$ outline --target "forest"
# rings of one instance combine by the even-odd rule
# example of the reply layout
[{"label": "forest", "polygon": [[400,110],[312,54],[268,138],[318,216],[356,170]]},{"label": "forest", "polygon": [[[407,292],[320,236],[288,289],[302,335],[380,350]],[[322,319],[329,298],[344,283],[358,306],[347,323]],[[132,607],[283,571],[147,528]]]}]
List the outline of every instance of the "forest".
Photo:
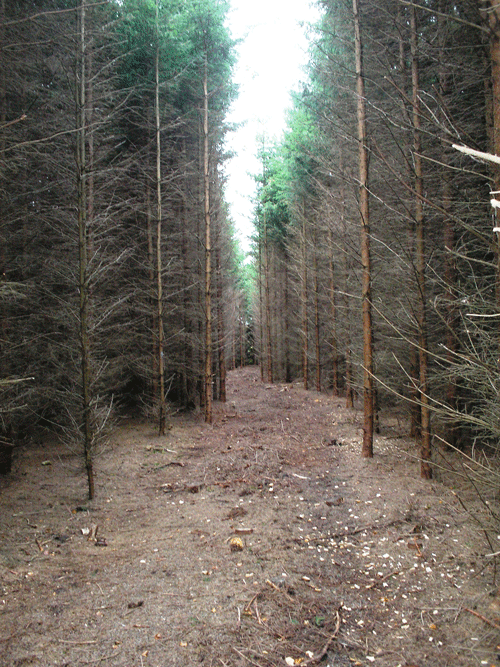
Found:
[{"label": "forest", "polygon": [[424,479],[433,476],[433,447],[466,450],[479,446],[494,456],[499,441],[500,256],[499,252],[500,132],[500,8],[490,0],[427,0],[418,4],[405,0],[319,0],[321,20],[310,28],[309,63],[304,82],[295,93],[282,140],[262,138],[252,257],[244,259],[225,199],[227,114],[237,91],[232,79],[237,47],[225,23],[230,5],[224,0],[0,0],[0,180],[0,439],[4,451],[43,433],[58,433],[67,445],[82,454],[91,499],[94,494],[94,460],[119,414],[141,414],[165,434],[175,411],[196,409],[211,424],[214,401],[226,401],[226,370],[257,362],[265,383],[301,381],[304,387],[343,397],[350,408],[359,398],[364,412],[362,455],[370,459],[382,407],[407,415]]},{"label": "forest", "polygon": [[228,27],[230,0],[0,0],[0,666],[221,667],[346,666],[405,667],[492,667],[500,661],[499,517],[500,341],[500,5],[490,0],[318,0],[319,20],[308,28],[308,66],[292,95],[283,136],[259,140],[252,250],[244,254],[226,197],[231,154],[229,112],[238,93],[234,74],[239,48]]},{"label": "forest", "polygon": [[231,80],[235,46],[224,24],[227,5],[223,2],[73,2],[46,0],[31,2],[1,2],[0,130],[2,212],[0,252],[1,281],[1,438],[11,443],[40,428],[58,431],[68,443],[83,452],[92,497],[93,493],[93,459],[111,424],[113,414],[135,409],[158,423],[159,433],[166,433],[172,405],[182,408],[202,406],[206,420],[211,421],[212,397],[224,401],[226,364],[240,365],[247,318],[242,263],[224,199],[225,115],[236,92]]},{"label": "forest", "polygon": [[422,478],[432,478],[433,449],[470,451],[476,446],[494,456],[499,442],[499,322],[500,274],[498,209],[500,133],[500,12],[496,3],[442,0],[417,3],[404,0],[371,3],[355,0],[351,3],[321,1],[322,19],[312,30],[307,83],[295,95],[284,139],[269,147],[262,144],[258,207],[256,211],[258,295],[255,321],[262,375],[269,382],[302,377],[304,386],[345,396],[348,406],[359,396],[364,414],[362,457],[373,457],[373,434],[378,430],[379,408],[405,409],[419,454]]}]

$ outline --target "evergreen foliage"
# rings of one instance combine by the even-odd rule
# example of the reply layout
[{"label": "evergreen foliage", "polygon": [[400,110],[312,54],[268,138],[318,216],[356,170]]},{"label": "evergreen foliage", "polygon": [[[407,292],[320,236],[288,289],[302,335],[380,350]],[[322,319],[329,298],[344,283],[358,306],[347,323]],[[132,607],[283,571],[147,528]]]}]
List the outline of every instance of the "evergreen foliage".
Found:
[{"label": "evergreen foliage", "polygon": [[[159,353],[165,364],[165,386],[171,405],[195,407],[206,399],[202,391],[203,310],[202,225],[200,147],[204,62],[208,64],[212,237],[221,279],[213,284],[213,302],[220,327],[210,340],[214,350],[213,387],[217,398],[224,363],[244,363],[234,353],[241,336],[241,321],[248,322],[237,265],[234,235],[223,199],[225,115],[236,92],[230,76],[234,63],[233,42],[224,23],[229,5],[223,1],[130,0],[103,3],[39,0],[29,3],[3,2],[0,20],[0,156],[0,191],[3,215],[0,224],[0,317],[1,437],[17,442],[43,426],[61,431],[66,443],[84,452],[87,471],[106,436],[106,426],[118,408],[155,413]],[[160,265],[153,250],[153,230],[157,224],[155,172],[155,61],[157,52],[159,85],[161,229]],[[155,270],[159,265],[163,284],[161,324],[157,320]],[[165,334],[159,351],[159,326]],[[23,383],[10,380],[34,378]],[[234,300],[236,308],[225,307]]]},{"label": "evergreen foliage", "polygon": [[[421,425],[428,402],[437,439],[454,447],[498,442],[498,420],[491,417],[500,398],[496,359],[498,347],[498,238],[491,231],[491,212],[486,192],[499,180],[495,168],[465,160],[451,145],[460,143],[486,151],[498,150],[495,48],[498,26],[493,17],[495,8],[481,10],[472,2],[439,2],[416,4],[379,0],[373,4],[362,0],[359,9],[365,76],[366,126],[370,173],[369,189],[372,297],[375,389],[374,410],[380,401],[408,411],[419,443],[429,427]],[[317,386],[345,392],[348,406],[363,387],[363,362],[360,306],[362,269],[359,240],[357,101],[352,4],[341,0],[321,0],[322,15],[312,34],[308,80],[295,95],[284,138],[261,158],[263,167],[256,210],[257,248],[267,246],[257,259],[261,289],[255,312],[261,323],[257,345],[265,365],[283,368],[286,355],[294,358],[292,377],[302,377],[306,387],[314,375]],[[268,291],[278,305],[278,322],[265,306]],[[288,332],[286,338],[279,338],[280,327]]]},{"label": "evergreen foliage", "polygon": [[[423,3],[359,0],[358,25],[348,0],[318,0],[323,13],[312,34],[307,82],[294,95],[284,138],[260,151],[253,265],[244,262],[224,200],[226,115],[237,91],[232,80],[235,45],[226,27],[227,0],[125,0],[103,3],[64,0],[0,1],[0,198],[0,439],[18,442],[42,427],[59,430],[68,444],[83,452],[90,485],[94,458],[106,436],[106,426],[116,409],[137,410],[161,420],[165,397],[178,409],[208,406],[212,398],[225,399],[225,368],[258,360],[266,381],[302,379],[305,386],[344,395],[349,406],[366,387],[366,340],[372,336],[375,389],[368,399],[375,414],[381,400],[409,413],[414,435],[425,452],[430,407],[436,440],[454,447],[498,444],[500,272],[497,213],[488,203],[488,190],[500,191],[500,169],[457,152],[452,144],[463,144],[485,152],[500,154],[500,14],[495,4],[440,0]],[[359,231],[370,232],[369,281]],[[370,332],[359,314],[369,287]],[[368,157],[365,183],[359,170],[360,145]],[[360,99],[366,136],[360,138]]]}]

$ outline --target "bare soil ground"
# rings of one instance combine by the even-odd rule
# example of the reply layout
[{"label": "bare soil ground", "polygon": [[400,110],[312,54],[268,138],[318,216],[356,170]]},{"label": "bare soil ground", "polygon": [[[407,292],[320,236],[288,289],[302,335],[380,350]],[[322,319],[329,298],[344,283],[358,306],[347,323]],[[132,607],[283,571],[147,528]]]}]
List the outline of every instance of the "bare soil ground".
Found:
[{"label": "bare soil ground", "polygon": [[264,385],[255,367],[230,373],[228,404],[216,407],[216,421],[209,427],[197,415],[178,415],[167,438],[158,438],[151,425],[129,421],[116,430],[110,446],[97,461],[97,499],[89,504],[79,457],[58,443],[17,451],[13,473],[0,481],[0,665],[4,667],[36,666],[171,667],[235,667],[295,665],[409,667],[497,665],[500,619],[500,600],[487,553],[491,550],[448,486],[419,480],[419,466],[401,423],[389,414],[384,415],[373,461],[360,459],[361,414],[343,407],[343,400],[305,391],[298,385]]}]

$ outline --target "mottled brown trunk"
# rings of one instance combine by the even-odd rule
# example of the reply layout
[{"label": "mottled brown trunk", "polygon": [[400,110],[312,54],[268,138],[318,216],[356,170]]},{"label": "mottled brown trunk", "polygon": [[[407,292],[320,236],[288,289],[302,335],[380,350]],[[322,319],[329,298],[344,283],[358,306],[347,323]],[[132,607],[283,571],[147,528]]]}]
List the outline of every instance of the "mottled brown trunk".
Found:
[{"label": "mottled brown trunk", "polygon": [[230,370],[234,370],[237,367],[236,348],[237,337],[239,333],[240,329],[240,323],[238,319],[238,323],[233,332],[232,338],[231,349],[231,366]]},{"label": "mottled brown trunk", "polygon": [[264,328],[264,318],[263,287],[263,262],[262,257],[263,253],[262,249],[263,243],[262,233],[260,232],[258,242],[258,265],[259,269],[258,273],[259,293],[259,359],[261,380],[265,381],[265,351]]},{"label": "mottled brown trunk", "polygon": [[313,259],[313,270],[314,276],[313,280],[314,300],[314,329],[315,351],[316,371],[315,375],[316,391],[321,392],[321,351],[320,328],[319,301],[319,288],[318,267],[317,250],[318,246],[316,232],[314,236]]},{"label": "mottled brown trunk", "polygon": [[217,326],[218,348],[219,384],[219,400],[226,403],[226,362],[225,339],[225,325],[223,295],[223,279],[220,254],[220,234],[216,246],[216,268],[217,290]]},{"label": "mottled brown trunk", "polygon": [[[410,404],[410,435],[420,442],[421,426],[421,416],[419,386],[419,365],[418,350],[413,341],[410,341],[408,353],[408,375],[410,382],[409,392]],[[398,32],[399,56],[399,69],[403,80],[404,98],[401,103],[402,113],[406,119],[408,113],[406,102],[410,97],[410,84],[408,74],[407,62],[408,36],[406,15],[404,17],[400,0],[395,0],[396,4]],[[409,257],[413,258],[415,254],[415,220],[409,216],[408,235],[408,247],[407,252]],[[411,264],[407,290],[410,302],[410,310],[413,310],[413,295],[415,291],[415,274],[413,270],[413,264]],[[408,182],[412,182],[413,176],[410,165],[411,161],[407,160],[406,166]],[[412,148],[409,139],[405,148],[410,154]],[[411,122],[409,116],[407,122]]]},{"label": "mottled brown trunk", "polygon": [[205,329],[205,321],[203,308],[205,284],[205,276],[204,211],[203,199],[204,195],[204,145],[203,114],[200,114],[198,129],[198,158],[197,199],[199,206],[195,213],[196,227],[196,233],[198,256],[197,260],[198,276],[196,283],[196,295],[195,302],[200,305],[196,317],[196,333],[199,343],[194,351],[196,371],[196,389],[200,405],[205,411],[205,347],[204,343]]},{"label": "mottled brown trunk", "polygon": [[80,344],[82,419],[82,429],[85,466],[87,475],[89,499],[94,499],[95,487],[93,463],[93,448],[94,432],[92,423],[90,341],[90,321],[89,302],[90,282],[88,260],[88,226],[90,222],[88,218],[87,179],[87,137],[86,128],[87,106],[86,93],[87,89],[86,54],[86,0],[81,0],[77,14],[78,25],[77,29],[78,41],[76,85],[77,106],[76,115],[76,155],[78,226],[79,278],[78,286],[79,288]]},{"label": "mottled brown trunk", "polygon": [[273,383],[273,363],[272,340],[271,300],[270,293],[270,263],[269,258],[270,252],[266,216],[264,210],[264,284],[265,306],[265,314],[266,330],[265,334],[266,342],[266,378],[268,383]]},{"label": "mottled brown trunk", "polygon": [[288,258],[285,252],[284,261],[284,310],[285,308],[284,317],[284,334],[285,356],[285,382],[290,383],[291,381],[290,344],[290,338],[289,331],[290,325],[289,316],[290,318],[289,309],[289,286],[288,263]]},{"label": "mottled brown trunk", "polygon": [[[0,5],[0,57],[2,60],[0,63],[0,125],[3,126],[6,122],[6,89],[4,45],[5,35],[5,0],[1,0]],[[4,378],[10,375],[7,350],[8,330],[8,307],[6,302],[0,302],[0,378]],[[6,223],[5,219],[7,216],[5,211],[0,211],[0,284],[7,279],[7,273],[8,269],[7,264],[6,250],[7,240],[3,233],[3,228]],[[3,157],[5,153],[5,134],[2,130],[0,134],[0,153]],[[9,430],[10,415],[6,411],[4,414],[4,430]]]},{"label": "mottled brown trunk", "polygon": [[[496,155],[500,155],[500,5],[492,0],[489,0],[489,10],[487,16],[489,22],[490,32],[491,83],[491,113],[492,123],[491,132],[492,144],[491,152]],[[500,309],[500,233],[497,232],[495,241],[496,267],[496,299],[497,309]],[[494,181],[493,189],[496,193],[500,192],[500,166],[492,164],[491,167]],[[500,228],[500,213],[499,209],[494,209],[495,220],[493,225]],[[499,330],[498,341],[498,346],[500,349],[500,332]]]},{"label": "mottled brown trunk", "polygon": [[204,209],[205,231],[205,370],[204,374],[205,396],[205,421],[211,424],[213,419],[212,406],[212,325],[211,302],[211,281],[212,277],[211,260],[211,226],[210,201],[209,143],[208,104],[208,63],[205,55],[203,84],[204,104],[203,108],[204,166]]},{"label": "mottled brown trunk", "polygon": [[302,351],[302,363],[303,381],[304,389],[308,391],[309,385],[308,379],[309,373],[308,367],[309,349],[308,314],[308,280],[307,257],[307,241],[306,234],[307,230],[305,208],[303,203],[302,218],[302,237],[301,241],[302,245],[302,277],[301,293],[302,307],[302,334],[303,338]]},{"label": "mottled brown trunk", "polygon": [[87,81],[86,86],[86,127],[87,155],[87,213],[89,224],[89,232],[88,239],[90,256],[92,256],[94,251],[94,236],[92,228],[92,223],[94,219],[95,195],[94,150],[94,113],[93,90],[92,76],[93,58],[92,49],[88,48],[86,51],[86,77]]},{"label": "mottled brown trunk", "polygon": [[[458,316],[455,301],[456,271],[454,254],[455,238],[455,224],[451,214],[452,202],[451,169],[447,166],[449,161],[446,127],[446,114],[443,106],[449,91],[449,75],[447,71],[445,58],[447,45],[447,22],[444,16],[449,6],[448,0],[440,0],[440,15],[438,19],[439,57],[439,91],[441,99],[440,111],[441,137],[441,161],[444,166],[441,183],[442,199],[442,209],[444,213],[444,267],[446,322],[446,358],[448,364],[451,368],[456,358],[455,354],[457,350],[457,332]],[[457,407],[457,386],[454,378],[449,378],[446,389],[446,403],[454,412]],[[459,424],[457,420],[453,419],[447,425],[445,439],[449,445],[456,448]]]},{"label": "mottled brown trunk", "polygon": [[242,314],[240,318],[239,327],[239,335],[240,357],[240,366],[242,367],[246,365],[245,344],[245,328],[244,315]]},{"label": "mottled brown trunk", "polygon": [[164,335],[163,312],[163,291],[162,268],[162,194],[161,171],[161,133],[159,91],[160,87],[159,76],[159,29],[158,0],[156,0],[156,38],[155,61],[155,126],[156,148],[156,203],[157,207],[156,216],[157,220],[156,239],[157,314],[158,334],[158,363],[159,419],[158,426],[160,435],[165,435],[166,429],[166,413],[164,363]]},{"label": "mottled brown trunk", "polygon": [[363,48],[361,35],[359,11],[359,0],[353,0],[353,6],[355,37],[355,54],[356,76],[358,140],[359,150],[359,206],[361,222],[362,297],[363,347],[363,380],[364,418],[362,456],[368,458],[373,456],[374,407],[373,392],[373,342],[371,296],[371,269],[369,199],[368,182],[369,177],[366,126],[366,110],[365,87],[363,64]]}]

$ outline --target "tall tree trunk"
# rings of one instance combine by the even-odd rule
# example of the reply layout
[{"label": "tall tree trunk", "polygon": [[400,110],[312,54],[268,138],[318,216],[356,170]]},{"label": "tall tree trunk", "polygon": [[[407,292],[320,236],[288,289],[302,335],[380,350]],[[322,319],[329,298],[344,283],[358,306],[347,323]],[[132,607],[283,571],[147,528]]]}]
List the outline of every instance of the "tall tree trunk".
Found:
[{"label": "tall tree trunk", "polygon": [[231,335],[231,362],[229,370],[233,370],[237,368],[236,349],[237,336],[239,331],[240,325],[239,318]]},{"label": "tall tree trunk", "polygon": [[302,292],[301,296],[302,304],[302,334],[303,338],[302,351],[302,368],[304,389],[308,391],[309,385],[308,381],[309,375],[308,363],[309,359],[309,354],[308,307],[308,287],[307,250],[307,243],[306,234],[307,230],[305,208],[305,204],[303,201],[302,212],[302,275]]},{"label": "tall tree trunk", "polygon": [[219,400],[226,403],[226,361],[225,338],[225,322],[224,313],[223,290],[223,279],[220,254],[220,236],[218,232],[218,240],[216,246],[216,268],[217,290],[217,320],[219,375]]},{"label": "tall tree trunk", "polygon": [[243,311],[239,319],[239,336],[240,358],[240,368],[246,365],[245,340],[245,320],[244,313]]},{"label": "tall tree trunk", "polygon": [[[7,350],[8,330],[8,309],[6,303],[0,301],[0,379],[10,375]],[[2,227],[6,226],[6,213],[2,210],[0,224],[0,284],[7,279],[7,267],[6,248],[7,242],[6,231],[4,236]],[[6,122],[6,84],[5,61],[0,63],[0,125],[2,129]],[[5,0],[1,0],[0,5],[0,53],[4,58],[5,22]],[[5,131],[0,131],[0,155],[5,156]],[[10,421],[10,417],[9,413],[5,412],[3,420],[5,424],[4,428],[0,428],[0,432],[9,430]]]},{"label": "tall tree trunk", "polygon": [[264,208],[264,274],[265,280],[264,284],[265,302],[266,339],[266,359],[267,357],[266,370],[267,382],[273,383],[273,363],[272,340],[271,304],[270,291],[270,276],[269,247],[266,213]]},{"label": "tall tree trunk", "polygon": [[[487,124],[489,131],[489,138],[491,143],[490,152],[495,155],[500,155],[500,7],[495,0],[486,0],[487,7],[481,8],[481,15],[490,28],[490,48],[491,82],[490,100],[486,97],[488,104],[486,109],[491,119]],[[496,299],[497,309],[500,309],[500,233],[496,233],[494,249],[496,257]],[[500,166],[496,164],[490,164],[493,178],[493,192],[500,192]],[[494,208],[494,227],[500,228],[500,209]],[[497,347],[500,348],[500,329],[498,335]]]},{"label": "tall tree trunk", "polygon": [[[451,213],[452,199],[451,171],[448,166],[449,160],[446,127],[446,113],[443,107],[449,91],[449,75],[446,68],[445,58],[448,39],[445,15],[449,7],[449,2],[445,0],[440,0],[439,6],[440,12],[438,20],[439,58],[439,91],[441,102],[439,107],[441,131],[441,162],[444,167],[441,183],[442,199],[442,209],[445,213],[444,224],[444,271],[446,310],[446,358],[450,368],[456,358],[455,354],[457,350],[457,330],[458,315],[455,303],[456,271],[454,254],[455,238],[455,224]],[[449,378],[446,389],[446,403],[454,412],[457,408],[457,385],[454,378]],[[452,419],[446,429],[446,441],[451,447],[456,448],[459,425],[457,419]]]},{"label": "tall tree trunk", "polygon": [[263,261],[262,257],[263,253],[263,242],[262,233],[259,231],[258,246],[258,268],[259,296],[259,358],[261,381],[264,381],[265,377],[265,345],[264,312],[263,289]]},{"label": "tall tree trunk", "polygon": [[420,438],[421,476],[429,480],[432,476],[432,469],[430,464],[431,452],[430,415],[428,377],[427,326],[426,303],[426,277],[425,236],[423,202],[423,179],[421,153],[421,137],[418,46],[417,23],[415,7],[411,6],[410,11],[411,45],[412,65],[412,103],[413,115],[414,151],[413,156],[415,184],[416,262],[418,294],[417,311],[419,362],[419,399],[421,411],[421,433]]},{"label": "tall tree trunk", "polygon": [[205,325],[206,315],[203,307],[205,296],[205,284],[206,252],[204,235],[205,231],[204,197],[205,181],[204,152],[204,124],[203,113],[200,113],[198,129],[198,142],[197,201],[199,205],[195,211],[197,248],[199,257],[197,264],[199,270],[196,285],[196,295],[195,302],[199,304],[200,310],[196,315],[196,331],[198,344],[195,349],[196,387],[200,405],[205,415],[205,388]]},{"label": "tall tree trunk", "polygon": [[289,285],[288,262],[288,257],[286,251],[285,252],[283,264],[284,266],[284,291],[285,289],[284,298],[284,334],[285,356],[285,382],[289,384],[292,380],[290,358],[290,336],[289,331],[290,327],[289,298]]},{"label": "tall tree trunk", "polygon": [[156,143],[156,188],[157,210],[156,251],[157,300],[158,345],[159,397],[159,436],[165,435],[166,427],[166,413],[164,365],[164,335],[163,312],[163,291],[162,268],[162,208],[161,155],[161,135],[159,93],[159,60],[160,56],[159,41],[159,23],[158,0],[156,0],[156,39],[155,62],[155,121]]},{"label": "tall tree trunk", "polygon": [[332,357],[332,390],[335,397],[339,395],[339,357],[337,333],[337,315],[336,311],[335,266],[333,252],[333,241],[332,230],[329,228],[329,253],[330,257],[329,262],[330,296],[331,335]]},{"label": "tall tree trunk", "polygon": [[317,234],[316,230],[314,235],[313,262],[313,268],[314,276],[313,280],[314,298],[314,335],[315,343],[316,371],[315,375],[316,391],[321,392],[321,348],[320,331],[319,298],[319,288],[318,265],[317,250],[318,246],[317,239]]},{"label": "tall tree trunk", "polygon": [[355,53],[358,133],[359,155],[359,206],[361,221],[362,296],[363,348],[363,371],[364,419],[362,457],[373,457],[374,406],[373,387],[373,344],[371,290],[370,220],[369,214],[368,165],[368,155],[366,135],[366,111],[365,86],[363,64],[363,53],[359,12],[359,0],[353,0],[354,27],[355,33]]},{"label": "tall tree trunk", "polygon": [[77,30],[78,40],[76,92],[77,97],[76,138],[76,160],[78,211],[79,295],[81,375],[82,425],[84,457],[87,476],[89,499],[94,499],[95,487],[93,461],[93,451],[94,431],[92,421],[91,382],[90,307],[90,284],[88,258],[88,228],[87,171],[87,143],[86,92],[87,87],[86,58],[86,0],[81,0],[77,14],[78,26]]},{"label": "tall tree trunk", "polygon": [[[408,371],[410,383],[409,391],[410,399],[410,434],[416,441],[420,439],[421,427],[421,411],[419,401],[419,366],[418,349],[410,341],[408,355]],[[407,59],[408,40],[406,15],[403,15],[400,0],[395,0],[396,4],[399,52],[399,70],[403,80],[403,100],[401,104],[401,114],[406,118],[407,114],[406,101],[410,99]],[[412,268],[415,254],[415,220],[409,216],[408,235],[408,245],[407,254],[411,259],[409,263]],[[413,267],[408,278],[407,294],[413,295],[415,291],[415,274]],[[408,160],[406,164],[408,182],[412,182],[413,176],[410,165],[412,161]],[[405,149],[411,153],[410,139]],[[412,303],[409,310],[414,310]]]},{"label": "tall tree trunk", "polygon": [[213,419],[212,406],[212,325],[211,302],[211,281],[212,277],[211,260],[211,226],[210,203],[210,179],[209,156],[209,134],[208,111],[208,64],[207,59],[205,55],[203,85],[203,128],[204,146],[203,150],[204,166],[204,209],[205,231],[205,367],[204,374],[205,396],[205,421],[211,424]]}]

